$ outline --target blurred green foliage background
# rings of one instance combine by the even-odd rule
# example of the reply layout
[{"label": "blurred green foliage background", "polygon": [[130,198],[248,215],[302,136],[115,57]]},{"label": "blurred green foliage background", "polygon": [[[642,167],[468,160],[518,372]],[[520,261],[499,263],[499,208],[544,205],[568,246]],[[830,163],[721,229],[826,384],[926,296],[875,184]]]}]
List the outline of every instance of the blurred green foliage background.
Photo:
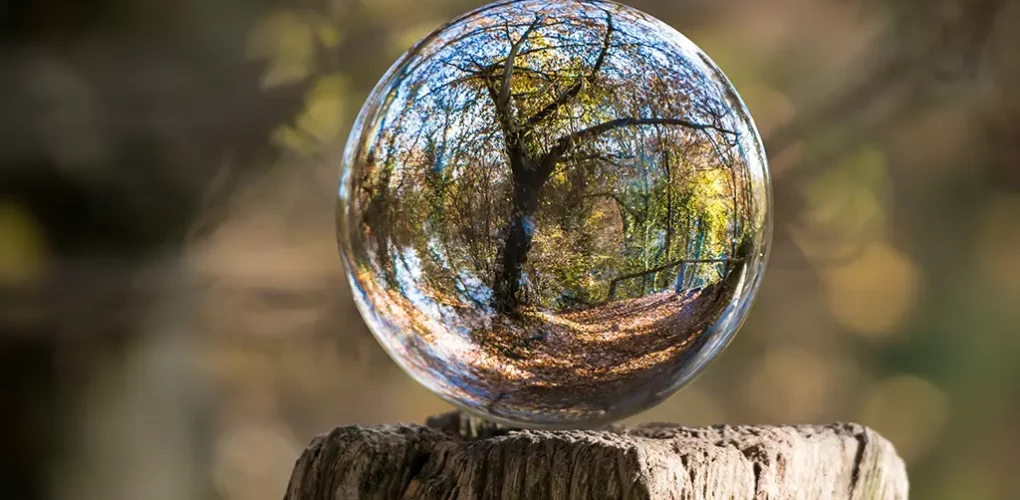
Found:
[{"label": "blurred green foliage background", "polygon": [[[449,408],[398,370],[366,330],[351,301],[335,245],[334,206],[341,149],[354,116],[373,85],[405,49],[440,24],[481,2],[460,0],[94,0],[10,0],[0,5],[0,395],[0,499],[281,499],[294,459],[312,435],[346,423],[416,422]],[[634,0],[629,3],[677,27],[717,61],[744,97],[764,136],[775,184],[777,229],[770,268],[748,322],[731,346],[695,384],[634,421],[659,420],[688,424],[859,421],[891,438],[908,464],[915,499],[1020,499],[1020,236],[1020,2],[1009,0]]]}]

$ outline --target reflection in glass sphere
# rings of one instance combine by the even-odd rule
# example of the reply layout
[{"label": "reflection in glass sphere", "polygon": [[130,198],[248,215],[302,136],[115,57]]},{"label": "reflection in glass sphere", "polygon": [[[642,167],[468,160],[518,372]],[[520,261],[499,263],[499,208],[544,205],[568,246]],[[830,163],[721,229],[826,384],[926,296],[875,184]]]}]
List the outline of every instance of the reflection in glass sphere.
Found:
[{"label": "reflection in glass sphere", "polygon": [[417,380],[448,401],[484,417],[508,423],[554,427],[588,425],[625,417],[658,403],[685,384],[728,343],[745,316],[760,281],[771,236],[770,187],[763,147],[747,110],[720,69],[686,38],[661,22],[632,8],[603,1],[528,0],[490,4],[465,15],[427,36],[396,63],[373,91],[359,116],[345,152],[338,213],[339,240],[356,300],[369,326],[390,355]]}]

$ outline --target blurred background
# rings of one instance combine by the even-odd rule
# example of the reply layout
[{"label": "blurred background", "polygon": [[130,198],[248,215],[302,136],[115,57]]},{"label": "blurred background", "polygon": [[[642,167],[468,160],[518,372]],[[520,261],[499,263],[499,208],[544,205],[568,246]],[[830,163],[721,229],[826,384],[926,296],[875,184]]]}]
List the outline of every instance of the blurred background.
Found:
[{"label": "blurred background", "polygon": [[[0,500],[281,499],[294,461],[311,436],[348,423],[417,422],[450,408],[399,371],[368,333],[352,303],[335,243],[334,212],[340,153],[353,119],[372,86],[405,49],[440,24],[482,2],[462,0],[5,0],[0,12]],[[777,226],[771,263],[752,315],[730,348],[690,387],[633,421],[671,421],[685,424],[862,422],[891,438],[908,464],[915,499],[1020,499],[1020,160],[1020,2],[1013,0],[633,0],[629,3],[677,27],[716,60],[744,97],[764,136],[775,184]]]}]

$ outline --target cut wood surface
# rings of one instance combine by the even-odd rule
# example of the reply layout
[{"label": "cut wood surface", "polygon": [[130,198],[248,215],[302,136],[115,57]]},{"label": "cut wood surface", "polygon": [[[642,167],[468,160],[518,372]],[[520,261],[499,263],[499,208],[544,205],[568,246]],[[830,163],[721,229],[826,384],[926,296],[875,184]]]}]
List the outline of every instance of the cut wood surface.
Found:
[{"label": "cut wood surface", "polygon": [[783,499],[825,500],[907,499],[908,483],[904,464],[888,441],[863,425],[844,423],[819,426],[733,426],[685,427],[669,423],[589,430],[547,431],[509,429],[491,425],[471,426],[472,420],[456,412],[429,419],[428,426],[411,425],[345,426],[315,438],[297,461],[286,493],[285,500],[392,499]]}]

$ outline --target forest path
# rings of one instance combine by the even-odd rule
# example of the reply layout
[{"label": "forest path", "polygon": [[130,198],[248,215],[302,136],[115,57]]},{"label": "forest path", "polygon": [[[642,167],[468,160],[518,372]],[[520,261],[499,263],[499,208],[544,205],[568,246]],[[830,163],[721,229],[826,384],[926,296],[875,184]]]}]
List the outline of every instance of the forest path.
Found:
[{"label": "forest path", "polygon": [[715,286],[707,289],[678,294],[672,291],[659,292],[644,297],[608,302],[583,310],[560,313],[531,312],[525,325],[510,323],[494,325],[478,348],[482,351],[469,363],[478,380],[495,398],[490,410],[500,414],[500,409],[545,407],[551,412],[567,409],[586,413],[607,410],[629,398],[652,400],[655,392],[665,387],[651,382],[669,380],[683,365],[683,358],[714,323],[730,297]]},{"label": "forest path", "polygon": [[579,378],[595,379],[632,372],[661,362],[679,350],[685,349],[703,329],[697,327],[705,320],[701,316],[714,308],[704,306],[712,297],[702,291],[677,294],[671,291],[663,291],[643,297],[609,302],[583,310],[560,313],[548,312],[528,312],[525,324],[505,322],[494,324],[480,348],[488,355],[499,358],[508,366],[505,375],[516,373],[512,378],[528,382],[533,385],[563,385]]},{"label": "forest path", "polygon": [[[701,289],[679,293],[667,290],[636,298],[615,300],[582,309],[556,311],[527,308],[516,319],[502,316],[485,318],[468,314],[473,308],[457,303],[462,313],[457,323],[448,323],[415,307],[400,290],[365,290],[376,297],[375,306],[384,309],[403,341],[389,345],[418,372],[438,374],[449,383],[442,390],[461,394],[467,401],[486,406],[495,413],[513,414],[520,411],[597,413],[613,407],[627,399],[654,400],[658,391],[666,390],[684,366],[688,354],[694,353],[733,297],[732,279]],[[454,297],[431,294],[451,301],[446,307],[453,307]]]}]

